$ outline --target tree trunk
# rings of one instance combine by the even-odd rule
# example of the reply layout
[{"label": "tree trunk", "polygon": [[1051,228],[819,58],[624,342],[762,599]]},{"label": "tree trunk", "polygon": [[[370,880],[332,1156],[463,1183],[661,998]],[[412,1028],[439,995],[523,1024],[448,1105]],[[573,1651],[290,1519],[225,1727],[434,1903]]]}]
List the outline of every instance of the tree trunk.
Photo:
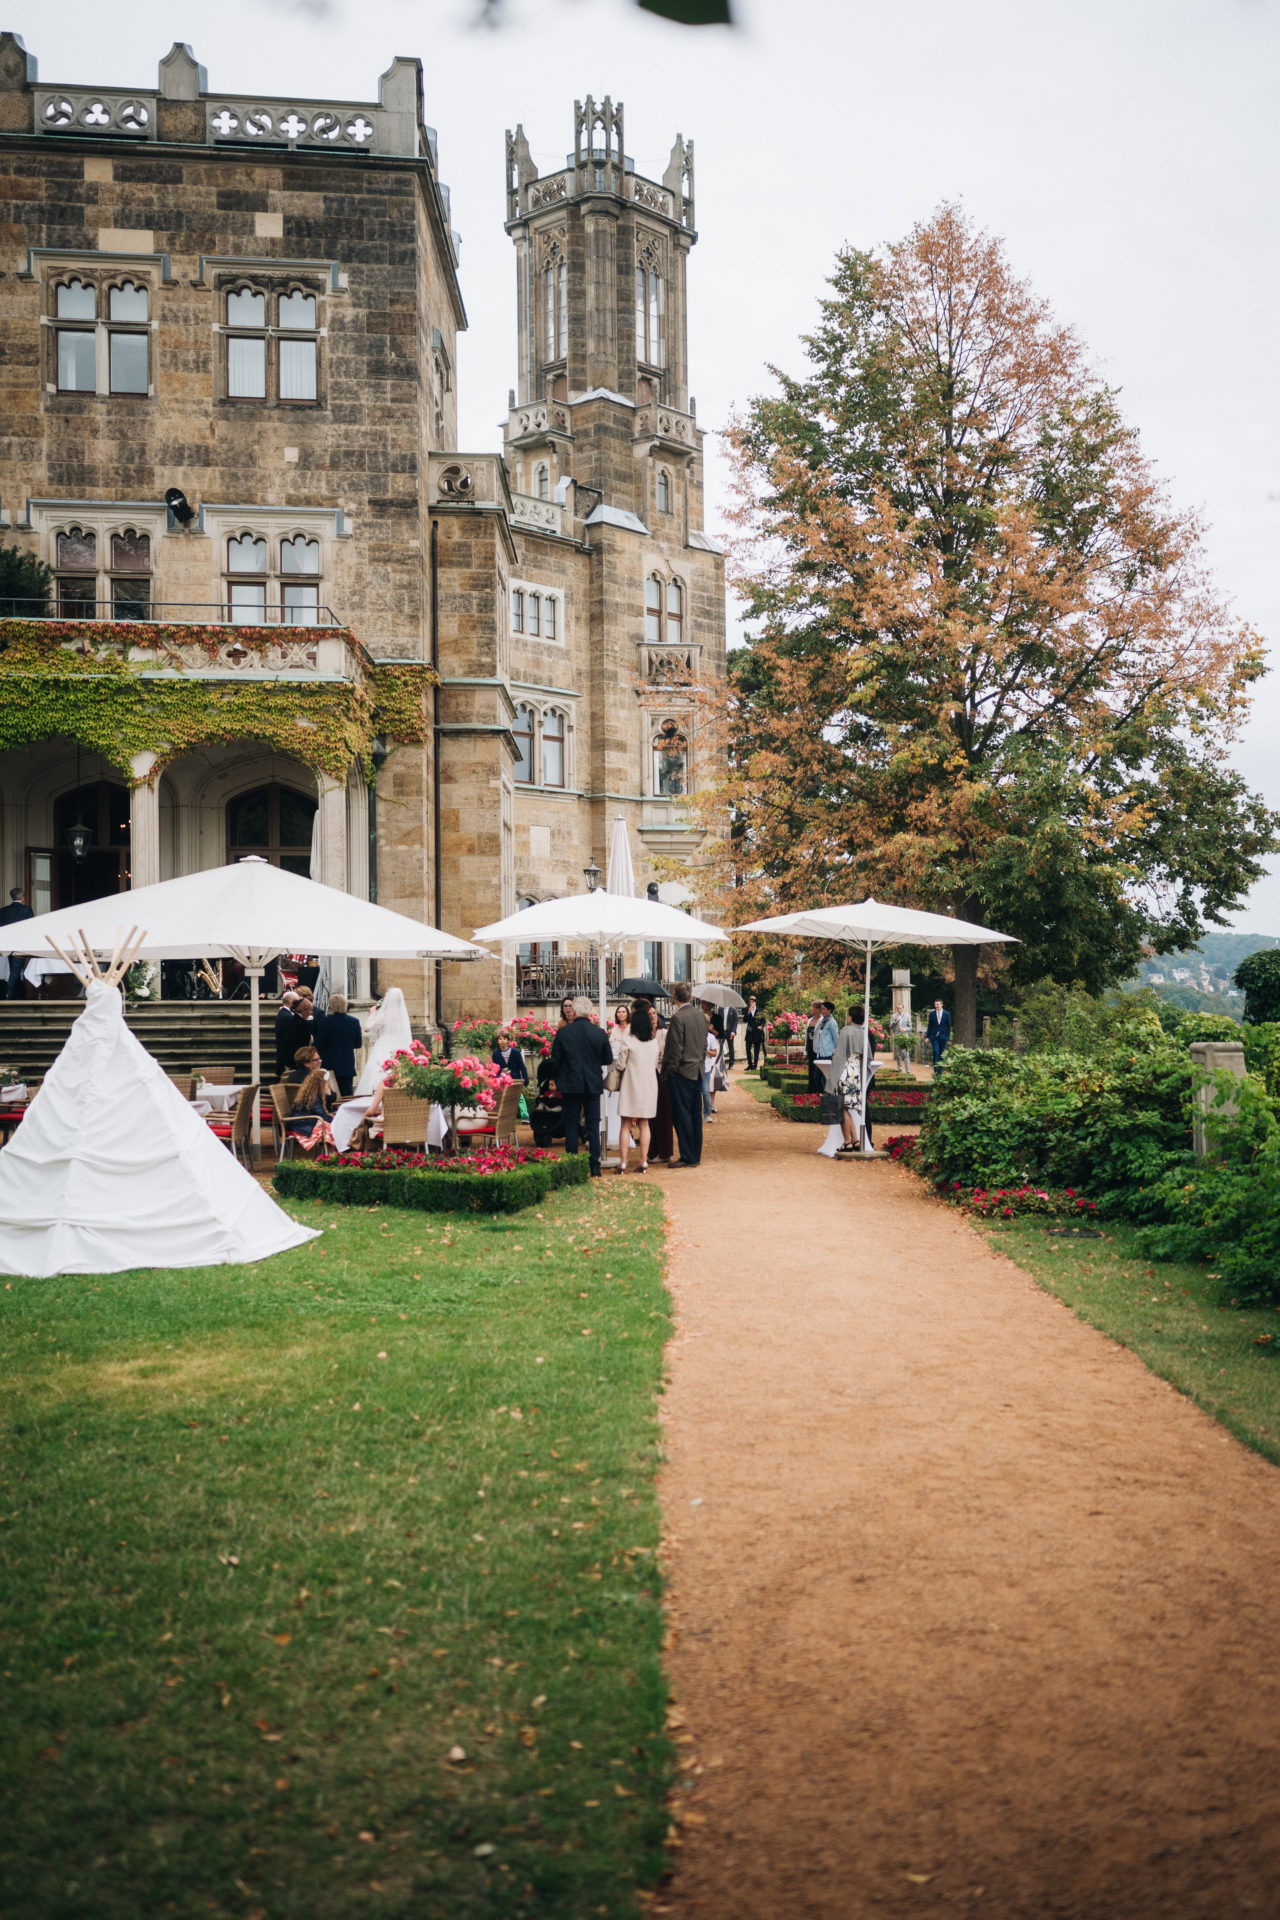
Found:
[{"label": "tree trunk", "polygon": [[953,949],[954,969],[954,999],[953,1038],[957,1044],[971,1048],[976,1044],[977,1030],[977,978],[979,949],[975,946],[961,946]]}]

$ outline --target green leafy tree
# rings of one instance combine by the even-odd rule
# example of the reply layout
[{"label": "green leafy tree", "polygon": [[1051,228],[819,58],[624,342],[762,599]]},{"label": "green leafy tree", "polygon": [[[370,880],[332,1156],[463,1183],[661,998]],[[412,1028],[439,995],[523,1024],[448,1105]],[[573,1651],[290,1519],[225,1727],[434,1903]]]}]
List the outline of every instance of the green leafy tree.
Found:
[{"label": "green leafy tree", "polygon": [[1259,950],[1240,961],[1234,976],[1234,984],[1245,992],[1244,1020],[1254,1024],[1280,1020],[1280,948]]},{"label": "green leafy tree", "polygon": [[0,542],[0,617],[36,617],[48,611],[53,577],[52,570],[35,556]]},{"label": "green leafy tree", "polygon": [[[998,245],[949,206],[880,256],[852,250],[839,256],[802,379],[779,373],[780,394],[755,400],[732,432],[741,498],[737,584],[758,635],[732,655],[730,776],[714,802],[731,807],[733,830],[717,844],[724,868],[721,907],[735,918],[872,894],[1000,927],[1023,943],[1002,960],[1017,981],[1075,981],[1094,994],[1131,976],[1143,954],[1194,945],[1207,922],[1222,922],[1277,845],[1275,817],[1226,760],[1263,666],[1263,640],[1230,616],[1205,572],[1199,524],[1169,505],[1111,391],[1088,369],[1080,343],[1011,272]],[[954,952],[956,1037],[974,1038],[979,951]]]}]

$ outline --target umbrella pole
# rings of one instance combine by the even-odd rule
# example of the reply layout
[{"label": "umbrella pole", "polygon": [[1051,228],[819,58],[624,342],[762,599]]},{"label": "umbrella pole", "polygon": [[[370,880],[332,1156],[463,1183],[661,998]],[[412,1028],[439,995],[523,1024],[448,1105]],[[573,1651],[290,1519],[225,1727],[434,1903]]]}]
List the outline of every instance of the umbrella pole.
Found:
[{"label": "umbrella pole", "polygon": [[253,1155],[256,1165],[261,1159],[260,1058],[260,1018],[259,987],[264,968],[260,966],[246,966],[250,979],[251,1015],[251,1084],[260,1089],[254,1096],[252,1115],[252,1133]]},{"label": "umbrella pole", "polygon": [[861,1150],[864,1154],[872,1151],[867,1139],[867,1116],[869,1092],[868,1081],[870,1017],[870,980],[871,944],[869,939],[866,944],[864,978],[864,1033],[861,1078],[861,1112],[860,1116]]},{"label": "umbrella pole", "polygon": [[[598,974],[598,1015],[601,1032],[607,1032],[605,993],[606,944],[602,941],[596,946]],[[602,1165],[607,1155],[608,1145],[608,1094],[605,1090],[601,1096],[600,1137],[600,1159]]]}]

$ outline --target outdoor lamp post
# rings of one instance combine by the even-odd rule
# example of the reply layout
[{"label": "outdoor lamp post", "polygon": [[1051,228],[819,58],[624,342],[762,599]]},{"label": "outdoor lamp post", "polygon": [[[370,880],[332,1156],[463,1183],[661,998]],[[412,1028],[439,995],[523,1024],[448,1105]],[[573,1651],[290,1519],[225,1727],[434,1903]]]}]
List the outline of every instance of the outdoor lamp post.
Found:
[{"label": "outdoor lamp post", "polygon": [[593,857],[591,862],[584,870],[588,891],[593,894],[599,887],[602,876],[601,870],[596,864]]}]

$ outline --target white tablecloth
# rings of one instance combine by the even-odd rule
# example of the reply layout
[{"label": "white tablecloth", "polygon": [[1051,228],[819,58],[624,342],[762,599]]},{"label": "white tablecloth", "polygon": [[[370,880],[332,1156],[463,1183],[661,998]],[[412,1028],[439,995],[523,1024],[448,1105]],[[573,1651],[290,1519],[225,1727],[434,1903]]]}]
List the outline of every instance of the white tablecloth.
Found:
[{"label": "white tablecloth", "polygon": [[225,1114],[231,1111],[244,1088],[236,1086],[220,1086],[202,1083],[196,1088],[195,1100],[215,1112]]},{"label": "white tablecloth", "polygon": [[38,990],[45,980],[51,976],[71,973],[72,969],[65,963],[59,960],[34,957],[29,960],[22,977],[34,988]]}]

